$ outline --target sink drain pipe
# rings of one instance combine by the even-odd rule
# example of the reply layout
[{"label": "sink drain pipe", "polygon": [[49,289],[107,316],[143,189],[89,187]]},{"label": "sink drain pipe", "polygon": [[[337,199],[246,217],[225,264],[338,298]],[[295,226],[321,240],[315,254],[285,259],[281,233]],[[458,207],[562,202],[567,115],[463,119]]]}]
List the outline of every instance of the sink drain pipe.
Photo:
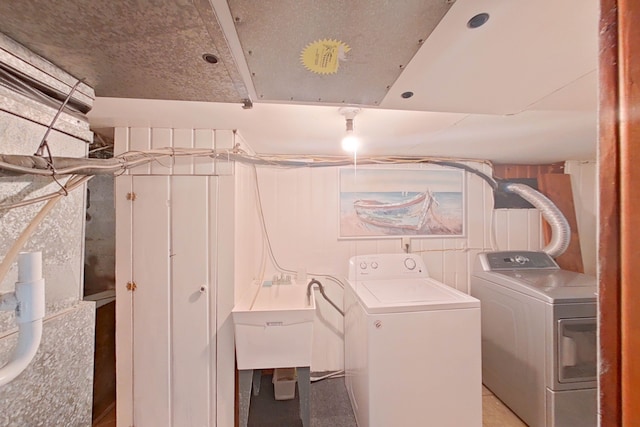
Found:
[{"label": "sink drain pipe", "polygon": [[0,295],[0,310],[6,311],[15,310],[18,327],[18,342],[9,362],[0,368],[0,387],[10,382],[23,372],[31,362],[37,352],[41,341],[43,322],[45,311],[45,301],[44,280],[42,276],[42,257],[41,252],[23,253],[18,255],[18,280],[15,285],[15,292],[7,293]]},{"label": "sink drain pipe", "polygon": [[307,290],[307,297],[310,305],[311,301],[311,294],[313,285],[318,285],[319,290],[324,299],[328,301],[344,318],[344,311],[337,306],[326,294],[324,290],[322,283],[314,278],[308,283]]}]

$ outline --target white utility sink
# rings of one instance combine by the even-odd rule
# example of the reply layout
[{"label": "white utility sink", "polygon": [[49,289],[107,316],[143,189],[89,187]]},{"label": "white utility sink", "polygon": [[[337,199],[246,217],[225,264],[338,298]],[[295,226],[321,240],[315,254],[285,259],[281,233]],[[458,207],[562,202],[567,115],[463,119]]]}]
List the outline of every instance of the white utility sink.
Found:
[{"label": "white utility sink", "polygon": [[315,303],[314,292],[308,299],[306,284],[297,284],[293,279],[291,283],[276,283],[268,281],[259,286],[253,283],[250,289],[233,309],[232,314],[235,329],[236,351],[238,369],[260,369],[310,366]]}]

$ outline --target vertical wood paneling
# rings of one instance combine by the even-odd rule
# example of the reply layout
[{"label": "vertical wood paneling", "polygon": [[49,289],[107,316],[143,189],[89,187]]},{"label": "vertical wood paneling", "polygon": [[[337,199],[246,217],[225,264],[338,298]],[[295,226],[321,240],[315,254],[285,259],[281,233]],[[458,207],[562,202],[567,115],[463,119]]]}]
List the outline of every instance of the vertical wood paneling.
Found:
[{"label": "vertical wood paneling", "polygon": [[144,426],[171,426],[170,369],[171,365],[169,331],[171,314],[169,302],[170,285],[169,246],[169,177],[138,176],[134,178],[133,189],[137,196],[135,201],[132,232],[133,252],[133,279],[137,285],[134,295],[133,324],[133,342],[143,344],[135,346],[133,357],[133,378],[134,424]]},{"label": "vertical wood paneling", "polygon": [[253,280],[261,280],[259,276],[263,258],[266,252],[263,248],[264,237],[261,231],[257,209],[253,168],[246,165],[238,164],[235,168],[235,195],[236,199],[235,210],[236,219],[235,238],[236,255],[234,261],[236,278],[235,283],[235,302],[244,295]]},{"label": "vertical wood paneling", "polygon": [[[175,148],[194,148],[194,130],[190,129],[173,129],[173,137],[172,146]],[[188,175],[193,173],[193,158],[189,157],[176,157],[173,163],[173,175]]]},{"label": "vertical wood paneling", "polygon": [[[210,129],[196,129],[194,137],[194,148],[208,149],[212,150],[215,148],[214,139],[214,131]],[[215,172],[214,163],[210,157],[198,157],[194,159],[194,173],[200,175],[213,175]]]},{"label": "vertical wood paneling", "polygon": [[[215,130],[215,146],[216,150],[230,150],[234,148],[235,142],[235,134],[233,130]],[[221,158],[217,158],[215,162],[215,173],[218,175],[230,175],[233,173],[234,163],[226,161]]]},{"label": "vertical wood paneling", "polygon": [[589,162],[575,161],[570,161],[566,163],[566,172],[571,175],[572,185],[576,210],[577,225],[579,230],[582,256],[585,273],[595,276],[597,268],[597,255],[596,251],[597,233],[597,197],[598,193],[597,184],[597,163],[594,161]]},{"label": "vertical wood paneling", "polygon": [[527,209],[528,221],[528,244],[526,248],[530,250],[538,250],[544,247],[544,242],[542,236],[542,218],[540,212],[536,209]]},{"label": "vertical wood paneling", "polygon": [[[168,128],[153,128],[151,131],[151,147],[154,149],[172,147],[172,130]],[[173,163],[171,159],[168,158],[153,162],[150,165],[152,175],[164,175],[171,174]]]},{"label": "vertical wood paneling", "polygon": [[485,246],[485,221],[487,214],[487,206],[484,202],[485,196],[485,187],[489,187],[481,181],[481,178],[471,175],[468,179],[466,204],[467,228],[466,227],[468,246],[476,248]]},{"label": "vertical wood paneling", "polygon": [[[130,128],[129,133],[129,151],[145,151],[151,149],[151,133],[149,128]],[[136,167],[130,170],[130,174],[135,175],[148,175],[150,172],[150,164],[144,164]]]},{"label": "vertical wood paneling", "polygon": [[509,226],[508,243],[508,247],[511,249],[529,249],[529,220],[528,209],[514,209],[512,210],[508,210],[508,222]]},{"label": "vertical wood paneling", "polygon": [[114,129],[114,155],[122,154],[123,153],[129,151],[129,128],[123,127],[119,127]]},{"label": "vertical wood paneling", "polygon": [[[259,168],[258,177],[262,194],[262,201],[268,229],[277,259],[282,267],[295,271],[304,263],[309,272],[332,274],[343,278],[347,275],[349,257],[362,254],[389,252],[400,253],[402,249],[400,238],[384,239],[340,240],[338,219],[339,201],[339,168],[306,168],[291,170],[268,168]],[[491,218],[493,210],[493,194],[491,188],[480,178],[472,174],[466,174],[466,204],[467,225],[465,238],[411,238],[411,250],[421,254],[432,277],[468,293],[469,279],[478,252],[491,249]],[[500,250],[515,249],[539,249],[540,237],[540,217],[536,210],[496,210],[494,225]],[[341,317],[330,308],[326,302],[318,298],[318,318],[315,322],[313,364],[311,369],[318,370],[341,369],[342,328]],[[339,302],[342,298],[342,290],[331,282],[322,280],[331,295],[335,295]],[[470,162],[470,166],[478,168],[491,175],[491,165]],[[273,266],[268,265],[267,278],[275,272]]]},{"label": "vertical wood paneling", "polygon": [[[118,404],[117,417],[118,425],[133,426],[133,390],[132,386],[133,372],[133,305],[133,294],[127,290],[126,284],[133,279],[132,262],[132,202],[127,199],[127,193],[132,192],[132,176],[120,176],[115,179],[114,195],[116,214],[115,230],[116,234],[116,270],[115,274],[116,300],[116,316],[117,320],[116,337],[116,358],[117,362],[116,381],[116,396]],[[126,132],[116,131],[116,135],[126,134]]]},{"label": "vertical wood paneling", "polygon": [[[228,176],[221,192],[216,177],[178,177],[168,178],[168,174],[189,175],[214,171],[212,159],[199,161],[196,171],[192,159],[178,159],[176,169],[171,168],[172,159],[166,159],[163,166],[156,164],[136,168],[136,174],[160,174],[154,177],[137,177],[123,182],[115,196],[123,200],[117,208],[118,261],[119,281],[135,280],[139,287],[134,293],[119,290],[118,359],[118,423],[124,425],[148,425],[159,426],[172,425],[203,425],[232,426],[234,419],[234,361],[233,326],[230,314],[234,301],[235,254],[234,249],[235,177]],[[153,148],[206,146],[212,149],[214,130],[117,128],[116,135],[120,152]],[[198,298],[192,290],[193,282],[209,282],[209,289],[204,298]],[[254,239],[258,234],[254,213],[253,229],[248,234],[253,257],[248,257],[250,263],[257,258]],[[233,131],[222,131],[221,145],[233,148]],[[174,209],[170,210],[169,179],[176,184],[173,193]],[[208,188],[197,198],[190,186],[195,181],[200,193],[204,184]],[[170,265],[169,244],[172,238],[176,257]],[[133,189],[137,197],[135,202],[126,201],[126,194]],[[189,265],[177,253],[189,252]],[[255,208],[255,200],[247,199],[243,205]],[[226,172],[233,173],[233,164],[226,164]],[[188,227],[185,232],[177,230],[184,224]],[[219,249],[218,236],[219,230],[222,241]],[[253,191],[253,178],[248,181]],[[247,271],[256,270],[252,265]]]},{"label": "vertical wood paneling", "polygon": [[234,304],[234,295],[235,215],[234,211],[235,201],[234,176],[220,176],[218,177],[210,177],[210,191],[215,191],[210,200],[215,202],[217,214],[216,223],[216,259],[215,264],[217,271],[216,325],[217,353],[216,377],[217,387],[216,393],[217,399],[217,427],[232,427],[234,420],[235,361],[234,338],[234,327],[231,314]]},{"label": "vertical wood paneling", "polygon": [[[219,410],[224,410],[223,405],[219,403],[220,397],[218,393],[220,389],[218,383],[218,349],[219,349],[217,332],[218,328],[218,302],[219,298],[218,294],[219,288],[224,282],[220,280],[218,269],[218,252],[221,250],[219,246],[225,244],[225,250],[228,250],[229,242],[220,242],[218,232],[220,225],[218,221],[218,209],[219,205],[218,188],[218,179],[212,176],[207,178],[208,202],[208,247],[209,281],[211,285],[211,289],[208,295],[209,310],[207,323],[211,339],[210,338],[211,345],[209,350],[210,356],[209,363],[211,367],[209,374],[209,395],[210,399],[209,406],[209,419],[216,425],[220,421],[219,414]],[[220,426],[226,426],[230,424],[221,423]],[[230,407],[235,408],[234,403]],[[232,373],[235,375],[235,368]],[[228,372],[227,376],[232,374]],[[232,347],[232,351],[236,348]]]},{"label": "vertical wood paneling", "polygon": [[209,420],[211,340],[208,324],[209,313],[208,294],[216,291],[209,284],[209,243],[208,224],[209,220],[208,185],[206,177],[183,176],[173,176],[171,180],[171,299],[172,311],[171,328],[172,350],[172,390],[173,426],[211,426],[213,420]]},{"label": "vertical wood paneling", "polygon": [[499,209],[494,211],[494,220],[492,226],[495,231],[496,245],[496,250],[509,250],[511,246],[509,240],[510,234],[509,211],[505,209]]}]

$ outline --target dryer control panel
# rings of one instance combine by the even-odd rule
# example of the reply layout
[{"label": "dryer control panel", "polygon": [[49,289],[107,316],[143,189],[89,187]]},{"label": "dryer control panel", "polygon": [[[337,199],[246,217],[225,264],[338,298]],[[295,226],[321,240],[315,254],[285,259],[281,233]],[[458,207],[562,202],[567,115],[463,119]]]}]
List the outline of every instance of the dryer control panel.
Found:
[{"label": "dryer control panel", "polygon": [[367,279],[379,279],[412,278],[428,277],[428,272],[421,257],[414,254],[404,254],[377,254],[356,256],[351,258],[349,264],[349,280],[353,281]]},{"label": "dryer control panel", "polygon": [[526,251],[503,251],[501,252],[491,252],[479,254],[479,259],[485,271],[514,270],[519,269],[559,269],[559,267],[553,259],[546,252]]}]

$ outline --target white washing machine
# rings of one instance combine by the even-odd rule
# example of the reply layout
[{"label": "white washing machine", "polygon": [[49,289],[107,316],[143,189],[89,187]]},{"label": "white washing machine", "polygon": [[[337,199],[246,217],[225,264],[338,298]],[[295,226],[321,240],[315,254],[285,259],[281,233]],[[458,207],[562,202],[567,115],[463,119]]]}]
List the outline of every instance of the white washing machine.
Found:
[{"label": "white washing machine", "polygon": [[484,384],[530,427],[595,427],[597,423],[597,289],[595,277],[560,269],[554,260],[545,252],[515,251],[479,253],[471,281],[471,294],[482,302],[482,355]]},{"label": "white washing machine", "polygon": [[474,427],[482,425],[482,402],[480,332],[480,304],[478,300],[430,278],[421,258],[413,254],[376,254],[350,258],[348,285],[345,289],[345,354],[346,386],[359,427],[422,426],[455,427]]}]

